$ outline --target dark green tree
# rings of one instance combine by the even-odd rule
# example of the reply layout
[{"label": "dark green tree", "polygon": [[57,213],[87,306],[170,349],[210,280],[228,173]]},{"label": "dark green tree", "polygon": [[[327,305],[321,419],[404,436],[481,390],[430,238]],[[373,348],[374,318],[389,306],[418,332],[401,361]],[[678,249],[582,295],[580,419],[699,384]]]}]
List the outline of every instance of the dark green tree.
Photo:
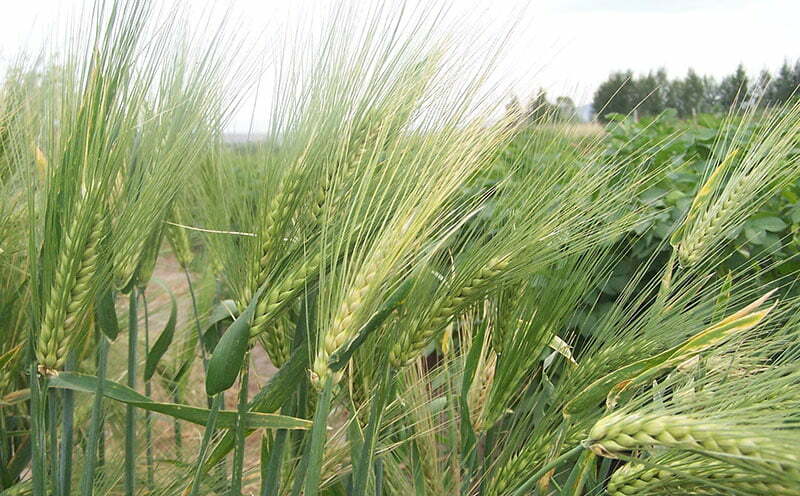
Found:
[{"label": "dark green tree", "polygon": [[592,105],[594,111],[601,122],[605,122],[607,114],[616,113],[626,115],[631,113],[638,102],[632,71],[613,72],[609,78],[598,87],[594,94]]},{"label": "dark green tree", "polygon": [[750,86],[749,79],[743,65],[739,64],[734,73],[724,78],[719,85],[717,99],[720,106],[723,111],[735,106],[739,107],[748,101],[750,94]]},{"label": "dark green tree", "polygon": [[525,114],[525,119],[528,124],[537,124],[541,123],[553,115],[553,107],[547,100],[546,92],[540,88],[537,93],[537,94],[528,104]]},{"label": "dark green tree", "polygon": [[555,107],[555,118],[561,122],[573,122],[578,119],[576,107],[571,97],[561,96],[556,98]]},{"label": "dark green tree", "polygon": [[767,87],[764,99],[766,104],[771,105],[778,105],[786,102],[796,95],[797,89],[800,84],[800,59],[794,65],[790,65],[788,61],[784,61],[776,76],[774,76]]},{"label": "dark green tree", "polygon": [[715,111],[718,107],[716,101],[716,86],[710,77],[698,75],[694,69],[689,69],[686,76],[683,80],[677,81],[671,86],[671,102],[677,110],[680,117],[691,117],[703,113],[709,113]]},{"label": "dark green tree", "polygon": [[668,101],[669,81],[665,69],[662,68],[655,72],[649,72],[648,74],[637,79],[633,83],[634,87],[635,101],[637,105],[637,113],[641,116],[652,116],[657,115],[664,111],[668,106]]}]

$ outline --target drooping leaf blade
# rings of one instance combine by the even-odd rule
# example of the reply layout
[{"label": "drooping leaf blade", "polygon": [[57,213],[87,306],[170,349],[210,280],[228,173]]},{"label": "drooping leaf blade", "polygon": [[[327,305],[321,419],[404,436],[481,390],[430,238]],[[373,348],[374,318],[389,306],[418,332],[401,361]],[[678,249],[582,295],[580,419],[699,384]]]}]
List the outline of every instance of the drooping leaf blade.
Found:
[{"label": "drooping leaf blade", "polygon": [[235,382],[243,363],[250,338],[250,323],[255,312],[256,306],[265,287],[261,287],[256,293],[247,307],[234,321],[220,338],[208,363],[205,386],[207,395],[213,396],[230,388]]},{"label": "drooping leaf blade", "polygon": [[598,379],[584,389],[565,405],[564,414],[568,416],[599,402],[611,394],[617,394],[645,377],[686,360],[705,350],[718,344],[735,334],[751,329],[760,323],[774,307],[774,305],[762,311],[754,311],[770,297],[774,291],[768,293],[749,305],[719,322],[708,327],[677,346],[651,357],[643,359],[620,368]]},{"label": "drooping leaf blade", "polygon": [[[207,420],[210,413],[208,409],[186,405],[156,402],[128,387],[106,379],[103,383],[103,394],[108,398],[146,410],[159,413],[200,425],[206,425]],[[249,412],[244,414],[244,425],[249,429],[267,428],[272,429],[308,429],[312,426],[310,421],[276,414]],[[51,387],[61,388],[90,393],[96,393],[98,382],[97,377],[79,373],[63,372],[56,376],[52,377],[49,383]],[[223,428],[235,428],[238,412],[224,410],[219,412],[217,426]]]},{"label": "drooping leaf blade", "polygon": [[156,341],[147,354],[144,372],[144,380],[149,381],[155,373],[157,364],[167,351],[173,340],[174,336],[177,319],[177,303],[173,293],[166,288],[171,299],[171,303],[170,314],[166,325]]},{"label": "drooping leaf blade", "polygon": [[108,338],[111,341],[115,340],[119,333],[119,326],[114,298],[111,290],[107,289],[100,294],[95,307],[96,320],[100,329]]}]

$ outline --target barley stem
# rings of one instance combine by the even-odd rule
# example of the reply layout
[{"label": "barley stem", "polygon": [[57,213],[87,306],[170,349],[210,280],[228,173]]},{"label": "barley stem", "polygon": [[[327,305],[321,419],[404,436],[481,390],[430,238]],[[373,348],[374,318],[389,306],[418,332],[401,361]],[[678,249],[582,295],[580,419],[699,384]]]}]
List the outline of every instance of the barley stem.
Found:
[{"label": "barley stem", "polygon": [[[135,457],[136,453],[135,432],[135,406],[128,404],[126,408],[125,453],[125,492],[126,496],[133,496],[135,492],[136,481],[135,480]],[[130,291],[129,302],[129,312],[128,331],[129,335],[128,348],[128,362],[127,383],[128,387],[134,389],[136,384],[136,369],[137,362],[136,347],[138,338],[137,333],[138,326],[137,305],[137,291],[134,286]]]},{"label": "barley stem", "polygon": [[45,455],[46,451],[46,403],[45,399],[48,386],[48,376],[38,377],[36,360],[31,360],[30,380],[31,386],[31,410],[32,464],[31,468],[32,476],[32,490],[33,496],[46,496],[46,481],[47,473]]},{"label": "barley stem", "polygon": [[49,466],[51,486],[51,490],[57,494],[59,486],[58,443],[58,403],[59,395],[57,390],[51,388],[47,390],[47,407],[49,443],[48,450],[50,463]]},{"label": "barley stem", "polygon": [[373,457],[375,452],[378,433],[385,404],[387,400],[393,396],[396,372],[391,366],[385,366],[385,372],[381,374],[377,387],[375,397],[371,399],[370,413],[364,438],[358,460],[354,460],[353,473],[353,486],[352,495],[357,496],[366,495],[369,470],[373,465]]},{"label": "barley stem", "polygon": [[[193,316],[198,340],[204,372],[207,371],[208,365],[208,360],[206,354],[205,345],[200,323],[196,297],[190,273],[188,268],[184,267],[184,274],[186,279],[192,305]],[[210,409],[213,399],[207,395],[207,404]]]},{"label": "barley stem", "polygon": [[[69,496],[71,492],[72,466],[73,435],[74,417],[74,391],[66,389],[62,393],[63,410],[62,419],[62,434],[59,467],[59,494],[65,496]],[[65,366],[65,370],[69,371],[75,369],[76,356],[75,351],[69,352]]]},{"label": "barley stem", "polygon": [[[148,489],[152,490],[155,486],[154,481],[154,462],[152,442],[152,413],[147,409],[144,414],[145,418],[145,433],[146,455],[146,478]],[[145,290],[142,288],[142,302],[144,313],[144,327],[145,331],[144,336],[145,340],[144,347],[144,353],[146,357],[150,351],[149,334],[149,314],[147,300]],[[151,380],[147,379],[144,384],[146,397],[150,398],[152,393]]]},{"label": "barley stem", "polygon": [[221,394],[216,394],[213,399],[211,408],[205,428],[195,468],[192,482],[190,487],[189,496],[197,496],[200,486],[200,482],[202,478],[203,469],[211,440],[214,434],[218,415],[223,403],[223,398]]},{"label": "barley stem", "polygon": [[244,471],[244,458],[246,429],[242,424],[242,414],[247,411],[249,374],[249,362],[250,354],[248,350],[245,356],[240,375],[238,407],[239,417],[238,416],[235,430],[236,442],[232,467],[232,472],[230,492],[230,496],[241,496],[243,469]]},{"label": "barley stem", "polygon": [[97,386],[92,407],[91,420],[85,452],[85,456],[84,469],[80,483],[81,493],[82,496],[92,496],[97,460],[99,441],[102,435],[103,409],[103,393],[105,381],[107,362],[108,341],[102,332],[97,332],[99,341],[98,345]]}]

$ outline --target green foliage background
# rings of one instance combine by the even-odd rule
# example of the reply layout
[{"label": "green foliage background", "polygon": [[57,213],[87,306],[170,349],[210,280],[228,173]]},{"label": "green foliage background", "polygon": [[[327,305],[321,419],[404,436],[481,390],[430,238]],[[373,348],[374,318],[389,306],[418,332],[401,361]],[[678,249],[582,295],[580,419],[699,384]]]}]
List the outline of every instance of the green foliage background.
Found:
[{"label": "green foliage background", "polygon": [[[677,225],[685,216],[695,194],[718,162],[713,157],[714,148],[743,147],[764,124],[758,119],[744,120],[721,114],[703,114],[694,119],[680,119],[677,111],[670,109],[657,116],[636,120],[621,114],[609,114],[605,132],[600,138],[586,137],[572,138],[574,154],[568,154],[563,147],[553,147],[551,159],[560,161],[567,167],[577,167],[587,148],[600,147],[603,153],[599,154],[615,167],[638,168],[659,174],[652,186],[640,192],[634,203],[647,213],[641,222],[616,241],[616,249],[622,254],[611,275],[585,300],[584,310],[575,320],[575,328],[584,336],[590,336],[595,325],[613,305],[626,285],[642,270],[654,278],[668,260],[670,254],[669,237]],[[720,256],[725,259],[717,268],[717,277],[723,277],[731,271],[748,270],[759,284],[777,285],[780,280],[800,270],[800,185],[794,184],[772,198],[741,226],[727,234],[728,242]],[[484,187],[507,174],[513,163],[523,163],[527,167],[535,167],[548,155],[548,151],[530,147],[528,143],[548,141],[534,138],[543,134],[562,135],[559,139],[568,139],[562,130],[548,129],[544,126],[531,126],[520,131],[504,151],[492,176],[482,179]],[[482,215],[499,215],[495,210],[488,209]]]}]

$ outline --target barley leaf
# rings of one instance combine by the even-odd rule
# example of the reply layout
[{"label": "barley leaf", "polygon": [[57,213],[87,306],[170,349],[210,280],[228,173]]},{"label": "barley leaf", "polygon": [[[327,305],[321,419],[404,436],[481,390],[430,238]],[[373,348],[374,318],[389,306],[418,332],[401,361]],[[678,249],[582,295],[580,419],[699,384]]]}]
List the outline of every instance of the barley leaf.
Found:
[{"label": "barley leaf", "polygon": [[223,300],[214,307],[207,323],[205,331],[201,333],[202,337],[203,345],[208,351],[213,351],[218,343],[223,330],[223,323],[227,320],[233,321],[239,313],[233,300]]},{"label": "barley leaf", "polygon": [[[308,363],[308,348],[304,346],[297,349],[290,359],[251,400],[248,406],[248,411],[264,413],[276,411],[283,406],[293,393],[297,391],[297,384],[306,370]],[[217,444],[207,459],[206,470],[215,464],[233,449],[235,440],[232,432],[227,432]]]},{"label": "barley leaf", "polygon": [[[146,410],[164,414],[176,418],[200,425],[206,425],[210,413],[208,409],[179,404],[155,402],[128,387],[109,380],[104,380],[103,395],[114,400]],[[249,412],[244,414],[244,424],[246,428],[251,429],[265,428],[272,429],[308,429],[312,426],[310,421],[281,415]],[[94,376],[77,373],[64,372],[52,378],[49,384],[54,387],[68,389],[83,392],[93,393],[97,391],[98,379]],[[217,427],[235,429],[238,412],[222,410],[218,414]]]},{"label": "barley leaf", "polygon": [[106,289],[100,296],[96,304],[96,319],[100,329],[108,338],[111,341],[115,340],[119,333],[119,327],[114,299],[111,289]]},{"label": "barley leaf", "polygon": [[589,385],[564,407],[564,414],[568,416],[596,404],[603,398],[613,393],[617,395],[632,384],[667,367],[673,366],[703,351],[720,343],[734,334],[748,330],[759,324],[775,306],[756,312],[752,311],[763,303],[772,293],[772,291],[748,306],[693,336],[681,344],[659,354],[630,364],[608,374]]},{"label": "barley leaf", "polygon": [[147,355],[144,373],[144,380],[149,382],[156,370],[156,366],[160,360],[167,351],[173,340],[177,318],[177,303],[173,293],[168,290],[171,300],[171,304],[170,313],[167,324],[150,350]]},{"label": "barley leaf", "polygon": [[310,440],[300,464],[305,469],[301,472],[304,476],[305,480],[303,494],[307,496],[317,496],[319,488],[327,430],[327,418],[329,414],[333,392],[333,377],[330,373],[326,379],[316,407]]},{"label": "barley leaf", "polygon": [[208,368],[206,376],[206,392],[210,397],[230,388],[234,383],[242,366],[250,338],[250,322],[255,312],[256,306],[263,291],[263,286],[255,295],[247,307],[236,319],[222,336],[216,346],[213,354],[208,363]]}]

